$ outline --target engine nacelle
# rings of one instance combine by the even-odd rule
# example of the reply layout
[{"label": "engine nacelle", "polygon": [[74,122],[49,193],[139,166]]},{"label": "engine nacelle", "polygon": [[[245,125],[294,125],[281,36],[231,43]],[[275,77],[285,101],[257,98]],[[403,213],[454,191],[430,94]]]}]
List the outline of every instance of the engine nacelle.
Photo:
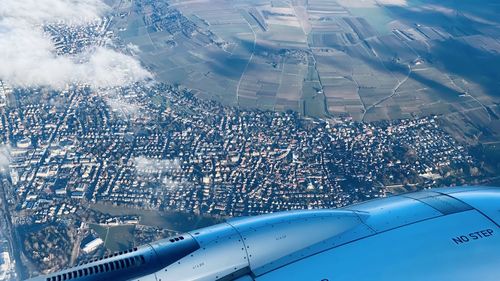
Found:
[{"label": "engine nacelle", "polygon": [[[423,263],[429,259],[427,247],[422,247],[422,242],[452,259],[467,259],[471,253],[463,245],[479,244],[483,252],[496,251],[494,245],[500,221],[500,190],[483,187],[465,188],[436,189],[375,200],[335,210],[311,210],[284,212],[252,217],[233,219],[224,223],[197,230],[95,260],[50,275],[33,278],[29,281],[126,281],[180,281],[195,280],[204,281],[227,280],[247,281],[256,280],[282,280],[283,275],[298,280],[305,280],[317,272],[318,280],[325,280],[324,276],[339,276],[343,273],[350,275],[354,273],[348,266],[357,266],[357,261],[351,261],[353,253],[361,253],[366,249],[347,250],[367,242],[374,250],[370,254],[383,252],[386,246],[392,243],[399,245],[392,249],[392,256],[383,256],[365,263],[365,270],[369,264],[383,263],[387,260],[397,259],[410,269],[415,262]],[[437,271],[444,274],[456,274],[456,268],[441,265]],[[467,272],[485,276],[491,272],[482,272],[480,267],[474,267]],[[410,253],[427,258],[405,259]],[[371,270],[379,275],[383,267],[379,265]],[[296,270],[299,265],[317,270]],[[427,236],[427,241],[416,239],[415,235]],[[442,229],[434,236],[428,236],[434,229]],[[405,275],[407,267],[402,266],[400,274]],[[462,218],[469,224],[458,225]],[[342,250],[347,251],[340,256],[334,256]],[[380,240],[384,243],[369,242]],[[344,261],[344,267],[338,267]],[[335,260],[335,265],[329,262]]]},{"label": "engine nacelle", "polygon": [[307,249],[311,253],[316,252],[323,248],[333,247],[338,244],[371,234],[371,230],[362,223],[366,215],[351,211],[337,210],[318,210],[314,211],[303,211],[289,212],[232,220],[226,223],[202,229],[188,233],[200,244],[200,249],[173,263],[157,274],[158,280],[230,280],[250,274],[263,273],[307,255]]}]

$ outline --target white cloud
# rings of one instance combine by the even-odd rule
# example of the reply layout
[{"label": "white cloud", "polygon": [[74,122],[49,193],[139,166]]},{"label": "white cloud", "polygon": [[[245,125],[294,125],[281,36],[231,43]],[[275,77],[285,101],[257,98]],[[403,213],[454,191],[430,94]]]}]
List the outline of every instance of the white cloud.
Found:
[{"label": "white cloud", "polygon": [[135,54],[137,54],[141,52],[140,48],[138,48],[140,47],[132,43],[128,43],[127,46],[127,48]]},{"label": "white cloud", "polygon": [[121,94],[120,89],[116,87],[99,91],[100,95],[101,95],[108,106],[113,112],[120,116],[124,117],[139,116],[137,115],[146,116],[147,113],[144,110],[143,106],[134,102],[134,100],[127,97]]},{"label": "white cloud", "polygon": [[37,24],[47,22],[62,22],[74,24],[80,24],[97,19],[110,8],[100,0],[2,0],[2,4],[0,7],[0,17],[4,18],[13,19],[18,23],[21,21],[28,21],[32,24]]},{"label": "white cloud", "polygon": [[136,168],[137,175],[147,177],[153,177],[158,179],[162,187],[166,190],[175,190],[182,186],[189,185],[189,182],[185,181],[179,181],[172,176],[181,172],[181,163],[179,159],[167,160],[169,159],[161,159],[149,158],[141,156],[140,157],[136,157],[132,160]]},{"label": "white cloud", "polygon": [[141,174],[150,174],[171,173],[176,172],[181,170],[181,165],[180,160],[176,159],[171,160],[165,159],[160,159],[148,158],[142,156],[138,157],[135,157],[133,160],[137,170]]},{"label": "white cloud", "polygon": [[384,5],[401,6],[408,6],[407,0],[378,0],[377,3]]},{"label": "white cloud", "polygon": [[42,25],[49,23],[86,24],[99,18],[110,8],[99,0],[2,0],[0,7],[0,78],[15,86],[27,87],[32,86],[48,86],[56,89],[60,89],[71,83],[84,83],[97,88],[118,86],[149,78],[151,78],[151,74],[143,68],[135,58],[105,47],[93,47],[75,57],[67,56],[59,56],[55,54],[55,45],[42,29]]},{"label": "white cloud", "polygon": [[130,103],[119,98],[111,97],[112,98],[106,97],[105,96],[105,100],[107,104],[112,111],[125,116],[136,116],[139,114],[141,114],[141,110],[140,106],[136,105],[137,104]]}]

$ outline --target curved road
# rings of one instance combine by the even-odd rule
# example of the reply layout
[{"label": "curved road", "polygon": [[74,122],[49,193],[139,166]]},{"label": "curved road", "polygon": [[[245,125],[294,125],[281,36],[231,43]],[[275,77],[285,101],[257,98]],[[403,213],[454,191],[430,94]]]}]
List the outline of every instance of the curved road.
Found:
[{"label": "curved road", "polygon": [[411,75],[412,71],[411,65],[409,63],[407,66],[409,71],[408,71],[407,75],[403,80],[399,81],[397,85],[393,88],[392,92],[389,96],[385,97],[371,105],[367,107],[363,113],[362,120],[363,121],[364,121],[366,113],[370,110],[374,108],[376,106],[395,96],[399,88],[408,80]]}]

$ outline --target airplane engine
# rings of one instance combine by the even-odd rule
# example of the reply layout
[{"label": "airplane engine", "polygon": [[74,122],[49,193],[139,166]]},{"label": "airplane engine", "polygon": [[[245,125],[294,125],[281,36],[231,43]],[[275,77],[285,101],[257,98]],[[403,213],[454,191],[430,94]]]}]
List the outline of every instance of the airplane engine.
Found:
[{"label": "airplane engine", "polygon": [[292,211],[258,216],[233,219],[224,223],[197,230],[95,260],[46,276],[29,279],[33,281],[102,280],[110,281],[129,280],[146,281],[219,280],[256,281],[279,280],[315,280],[319,281],[350,280],[497,280],[500,275],[500,189],[480,187],[461,187],[429,190],[373,200],[339,209]]}]

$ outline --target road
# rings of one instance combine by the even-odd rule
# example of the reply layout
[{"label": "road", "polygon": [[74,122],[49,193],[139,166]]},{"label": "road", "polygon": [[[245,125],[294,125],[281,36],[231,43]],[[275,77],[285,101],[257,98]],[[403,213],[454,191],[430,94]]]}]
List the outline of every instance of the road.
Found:
[{"label": "road", "polygon": [[252,32],[254,38],[253,42],[253,46],[251,54],[243,71],[238,82],[236,90],[236,96],[238,107],[239,105],[239,91],[241,83],[246,72],[250,64],[253,59],[255,53],[257,41],[257,36],[251,24],[246,21],[249,27]]},{"label": "road", "polygon": [[412,73],[412,70],[411,65],[408,64],[408,72],[405,78],[398,82],[394,88],[393,87],[392,93],[388,96],[385,97],[371,105],[367,107],[365,111],[363,112],[362,121],[366,120],[365,119],[365,116],[367,112],[375,107],[380,104],[395,96],[400,87],[408,80]]},{"label": "road", "polygon": [[9,243],[11,255],[16,264],[16,271],[18,276],[20,280],[24,280],[27,276],[26,273],[27,273],[22,261],[21,256],[21,240],[17,232],[12,223],[12,219],[8,205],[7,194],[8,187],[10,187],[10,183],[0,174],[0,197],[2,204],[0,205],[2,209],[0,211],[3,215],[6,222],[6,226],[2,226],[2,230],[5,230],[5,235]]}]

